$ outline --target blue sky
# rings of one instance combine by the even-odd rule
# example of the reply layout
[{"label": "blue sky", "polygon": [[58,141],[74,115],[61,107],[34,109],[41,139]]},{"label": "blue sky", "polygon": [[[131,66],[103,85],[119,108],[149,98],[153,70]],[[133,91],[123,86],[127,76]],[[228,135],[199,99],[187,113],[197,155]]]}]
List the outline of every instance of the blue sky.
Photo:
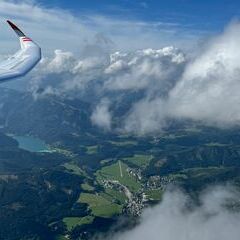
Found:
[{"label": "blue sky", "polygon": [[187,25],[191,27],[203,30],[221,30],[230,20],[240,17],[240,2],[236,0],[226,1],[228,0],[200,0],[202,1],[194,0],[169,0],[165,1],[157,0],[140,1],[132,0],[100,0],[79,1],[59,0],[41,0],[37,2],[49,7],[56,7],[69,10],[76,15],[83,14],[97,14],[119,18],[130,19],[136,19],[144,21],[158,21],[178,23]]},{"label": "blue sky", "polygon": [[[174,46],[185,50],[198,49],[198,45],[205,41],[208,38],[220,34],[231,21],[240,17],[240,3],[234,0],[230,1],[218,0],[200,1],[178,0],[159,1],[155,0],[144,1],[128,0],[90,0],[86,1],[76,0],[0,0],[0,16],[2,20],[6,19],[10,19],[16,22],[19,26],[42,46],[45,54],[49,55],[53,54],[55,49],[60,49],[78,54],[86,44],[95,44],[99,36],[103,36],[102,40],[108,39],[114,43],[114,50],[127,51],[132,51],[138,49],[149,48],[158,49],[167,46]],[[0,43],[3,47],[2,53],[15,44],[15,48],[17,48],[14,37],[7,26],[4,21],[0,21],[1,34]]]}]

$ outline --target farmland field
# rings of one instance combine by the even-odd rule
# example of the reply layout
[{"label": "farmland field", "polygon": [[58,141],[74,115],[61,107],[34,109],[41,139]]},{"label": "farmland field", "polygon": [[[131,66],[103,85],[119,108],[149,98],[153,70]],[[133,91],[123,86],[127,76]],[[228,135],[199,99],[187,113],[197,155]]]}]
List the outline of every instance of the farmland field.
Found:
[{"label": "farmland field", "polygon": [[144,155],[136,154],[132,157],[122,159],[127,162],[131,163],[140,168],[144,168],[147,167],[150,163],[152,159],[152,155]]},{"label": "farmland field", "polygon": [[121,176],[119,164],[118,162],[106,167],[104,167],[96,173],[97,179],[100,182],[105,179],[106,180],[113,180],[117,181],[122,184],[128,187],[131,191],[135,192],[139,190],[141,186],[140,182],[136,180],[137,179],[132,176],[131,177],[127,171],[128,165],[124,163],[121,163],[122,171],[123,175]]},{"label": "farmland field", "polygon": [[120,205],[116,204],[111,202],[105,198],[103,196],[94,194],[82,193],[78,201],[82,203],[86,203],[89,204],[91,210],[93,215],[103,217],[112,217],[112,216],[120,214],[122,209]]},{"label": "farmland field", "polygon": [[70,231],[77,226],[81,225],[90,224],[91,224],[94,218],[95,217],[89,216],[85,217],[81,217],[83,218],[75,217],[67,217],[63,219],[64,224],[65,223],[68,230],[69,231]]}]

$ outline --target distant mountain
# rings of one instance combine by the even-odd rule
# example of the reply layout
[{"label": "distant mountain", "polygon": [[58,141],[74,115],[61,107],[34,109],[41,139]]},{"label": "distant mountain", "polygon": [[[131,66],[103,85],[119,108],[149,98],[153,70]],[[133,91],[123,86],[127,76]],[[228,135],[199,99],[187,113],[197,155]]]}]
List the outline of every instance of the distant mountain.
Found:
[{"label": "distant mountain", "polygon": [[25,93],[7,89],[0,89],[0,124],[3,131],[6,132],[15,133],[19,135],[30,135],[37,136],[45,140],[49,140],[49,141],[57,139],[61,135],[78,133],[91,128],[90,118],[90,105],[79,100],[74,100],[64,99],[54,96],[46,96],[36,99],[29,93]]},{"label": "distant mountain", "polygon": [[[91,114],[99,103],[103,96],[101,95],[95,95],[90,90],[86,90],[85,94],[67,96],[45,95],[39,94],[36,99],[31,92],[22,92],[11,89],[0,88],[0,129],[6,133],[11,133],[19,135],[31,135],[36,136],[46,141],[57,141],[60,137],[71,134],[87,134],[92,131],[96,136],[97,132],[101,135],[105,132],[103,130],[92,125],[91,120]],[[110,109],[113,119],[113,127],[116,128],[121,127],[124,118],[131,108],[132,104],[141,99],[145,92],[137,92],[121,91],[117,93],[113,92],[104,93],[106,98],[110,100]]]}]

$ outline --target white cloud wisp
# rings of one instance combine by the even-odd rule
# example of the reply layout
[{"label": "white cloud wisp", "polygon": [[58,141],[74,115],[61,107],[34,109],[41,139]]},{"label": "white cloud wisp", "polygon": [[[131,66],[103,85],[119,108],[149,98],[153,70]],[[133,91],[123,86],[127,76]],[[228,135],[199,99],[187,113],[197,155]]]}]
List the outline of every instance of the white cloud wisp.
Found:
[{"label": "white cloud wisp", "polygon": [[[186,195],[176,189],[174,192],[167,192],[164,197],[162,203],[156,207],[145,210],[141,218],[141,221],[139,225],[130,231],[112,236],[108,239],[121,240],[143,240],[147,239],[156,240],[206,240],[226,240],[224,239],[238,240],[240,233],[239,225],[240,219],[240,213],[231,211],[227,206],[234,202],[239,202],[239,193],[233,189],[229,188],[217,187],[210,190],[203,194],[201,198],[201,206],[194,206]],[[189,204],[193,207],[189,211]]]}]

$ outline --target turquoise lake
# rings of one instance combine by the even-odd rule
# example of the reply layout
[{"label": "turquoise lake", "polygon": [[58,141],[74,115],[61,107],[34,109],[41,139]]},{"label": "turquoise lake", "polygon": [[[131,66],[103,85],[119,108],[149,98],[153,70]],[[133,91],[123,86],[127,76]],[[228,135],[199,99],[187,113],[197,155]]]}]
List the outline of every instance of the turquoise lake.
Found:
[{"label": "turquoise lake", "polygon": [[37,138],[29,136],[12,136],[19,144],[19,148],[32,152],[44,152],[49,151],[49,149],[45,142]]}]

